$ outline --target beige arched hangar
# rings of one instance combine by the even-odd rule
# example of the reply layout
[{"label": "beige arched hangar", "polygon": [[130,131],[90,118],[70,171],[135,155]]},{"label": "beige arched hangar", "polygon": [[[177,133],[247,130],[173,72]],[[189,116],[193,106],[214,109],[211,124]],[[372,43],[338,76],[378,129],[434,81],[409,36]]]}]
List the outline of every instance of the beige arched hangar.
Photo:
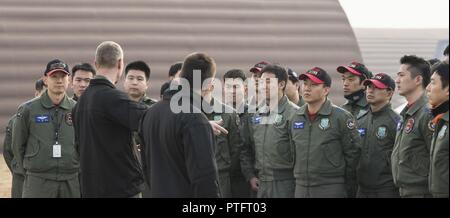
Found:
[{"label": "beige arched hangar", "polygon": [[[360,52],[352,29],[342,8],[337,0],[144,0],[80,0],[76,1],[44,0],[37,1],[31,0],[1,0],[0,6],[0,125],[3,130],[7,121],[14,113],[20,103],[32,97],[35,80],[41,76],[47,62],[56,57],[63,59],[71,66],[80,62],[93,62],[96,47],[102,40],[113,40],[119,42],[125,50],[125,61],[141,59],[149,63],[152,69],[150,97],[157,98],[160,86],[166,78],[169,66],[189,53],[196,51],[205,51],[217,60],[219,76],[231,68],[249,69],[252,65],[261,60],[267,60],[291,67],[298,72],[303,72],[312,66],[320,66],[333,73],[338,65],[354,60],[361,60]],[[340,81],[335,73],[333,98],[340,104],[344,101],[339,95]]]}]

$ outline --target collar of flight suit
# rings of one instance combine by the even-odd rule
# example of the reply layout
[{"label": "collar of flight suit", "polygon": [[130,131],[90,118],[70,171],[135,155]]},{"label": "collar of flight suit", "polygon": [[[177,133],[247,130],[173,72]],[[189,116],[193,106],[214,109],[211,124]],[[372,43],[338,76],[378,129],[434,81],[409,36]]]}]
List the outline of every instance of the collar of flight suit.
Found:
[{"label": "collar of flight suit", "polygon": [[147,104],[145,103],[156,103],[153,99],[149,98],[146,94],[144,94],[139,101],[139,102]]},{"label": "collar of flight suit", "polygon": [[447,111],[444,115],[442,119],[446,121],[447,122],[449,122],[449,111]]},{"label": "collar of flight suit", "polygon": [[428,100],[425,94],[423,94],[410,108],[406,107],[405,107],[401,113],[402,117],[403,116],[406,114],[410,116],[412,116],[420,109],[427,104]]},{"label": "collar of flight suit", "polygon": [[373,113],[371,108],[369,109],[374,116],[377,116],[382,114],[389,110],[391,107],[391,103],[386,104],[383,108],[382,108],[378,111],[374,112]]},{"label": "collar of flight suit", "polygon": [[[47,109],[52,109],[50,108],[56,107],[50,98],[48,94],[48,90],[46,90],[42,95],[40,99],[41,99],[41,103],[43,107]],[[69,110],[70,108],[70,104],[69,99],[65,93],[64,97],[61,102],[61,103],[57,106],[66,110]]]},{"label": "collar of flight suit", "polygon": [[[277,114],[282,114],[286,109],[289,103],[289,101],[286,95],[284,95],[279,101],[277,106],[278,108]],[[267,104],[266,106],[264,106],[258,107],[258,114],[263,115],[269,115],[271,111],[267,112],[260,111],[268,108]]]},{"label": "collar of flight suit", "polygon": [[[330,100],[328,99],[326,99],[326,100],[322,106],[321,107],[317,114],[324,115],[326,116],[331,114],[332,112],[332,104]],[[308,106],[306,105],[305,105],[298,110],[298,114],[303,115],[304,115],[308,112],[306,112]]]}]

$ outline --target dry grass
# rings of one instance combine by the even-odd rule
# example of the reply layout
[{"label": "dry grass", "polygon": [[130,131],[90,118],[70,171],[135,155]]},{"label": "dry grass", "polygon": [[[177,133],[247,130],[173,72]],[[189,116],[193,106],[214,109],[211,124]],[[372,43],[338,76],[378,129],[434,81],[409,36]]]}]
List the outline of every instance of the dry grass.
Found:
[{"label": "dry grass", "polygon": [[10,198],[11,182],[11,174],[4,160],[3,155],[0,154],[0,198]]}]

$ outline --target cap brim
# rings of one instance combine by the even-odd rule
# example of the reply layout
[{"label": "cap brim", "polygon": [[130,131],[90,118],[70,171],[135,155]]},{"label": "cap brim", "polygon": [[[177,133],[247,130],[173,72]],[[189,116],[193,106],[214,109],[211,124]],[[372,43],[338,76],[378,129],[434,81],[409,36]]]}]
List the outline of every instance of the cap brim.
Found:
[{"label": "cap brim", "polygon": [[373,84],[376,88],[381,89],[388,89],[389,87],[381,82],[377,80],[371,79],[367,80],[365,80],[363,84],[365,85],[363,86],[366,86],[370,84]]},{"label": "cap brim", "polygon": [[363,74],[349,67],[345,66],[339,66],[337,69],[338,72],[342,74],[348,72],[349,72],[357,76],[361,76]]},{"label": "cap brim", "polygon": [[69,75],[71,74],[63,69],[56,69],[51,71],[50,71],[45,74],[48,76],[50,76],[58,72],[60,72],[64,73],[68,75]]},{"label": "cap brim", "polygon": [[250,72],[254,73],[258,73],[261,72],[262,68],[254,67],[250,69]]},{"label": "cap brim", "polygon": [[296,81],[294,82],[298,82],[299,80],[300,79],[294,76],[291,76],[290,74],[289,79]]},{"label": "cap brim", "polygon": [[321,80],[317,77],[311,74],[302,74],[299,76],[299,80],[304,80],[309,79],[315,83],[318,84],[324,84],[325,82]]}]

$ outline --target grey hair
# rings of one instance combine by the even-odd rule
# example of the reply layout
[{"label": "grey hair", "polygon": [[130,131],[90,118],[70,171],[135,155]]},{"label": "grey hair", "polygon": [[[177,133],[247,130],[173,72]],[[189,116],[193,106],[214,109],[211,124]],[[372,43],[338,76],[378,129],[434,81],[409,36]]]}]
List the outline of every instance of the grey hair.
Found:
[{"label": "grey hair", "polygon": [[104,41],[97,47],[96,51],[95,60],[97,64],[97,67],[102,68],[107,68],[109,69],[115,67],[117,63],[120,59],[123,59],[123,51],[121,47],[118,43],[111,41]]}]

